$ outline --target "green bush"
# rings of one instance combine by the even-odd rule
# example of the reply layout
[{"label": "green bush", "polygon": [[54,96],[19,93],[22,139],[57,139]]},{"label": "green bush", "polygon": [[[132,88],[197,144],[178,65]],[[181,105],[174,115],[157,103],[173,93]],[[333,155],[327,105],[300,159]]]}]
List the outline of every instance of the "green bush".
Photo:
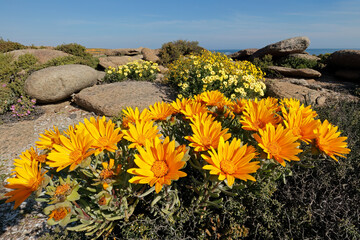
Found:
[{"label": "green bush", "polygon": [[193,54],[199,54],[203,49],[202,47],[198,46],[198,42],[196,41],[176,40],[178,41],[169,42],[162,45],[159,55],[161,64],[166,66],[168,64],[173,62],[179,58],[180,56],[184,56],[192,53]]},{"label": "green bush", "polygon": [[36,64],[38,60],[37,59],[34,55],[30,54],[23,54],[25,55],[20,55],[17,61],[14,62],[14,65],[18,68],[22,69],[23,70],[28,69],[32,67]]},{"label": "green bush", "polygon": [[316,69],[318,68],[318,63],[316,60],[312,60],[294,57],[287,57],[282,59],[280,59],[277,63],[276,61],[276,65],[284,67],[292,68],[297,69],[305,68]]},{"label": "green bush", "polygon": [[51,60],[46,63],[40,67],[41,69],[47,67],[53,66],[57,66],[71,64],[80,64],[89,66],[96,69],[99,63],[99,59],[91,56],[84,57],[74,56],[66,56],[64,57],[58,57]]},{"label": "green bush", "polygon": [[79,44],[75,43],[69,43],[71,44],[66,44],[58,45],[55,49],[55,50],[59,50],[72,55],[77,56],[84,57],[88,55],[88,53],[86,53],[86,48],[83,46]]},{"label": "green bush", "polygon": [[15,42],[13,42],[9,40],[6,41],[1,38],[0,39],[0,53],[3,53],[15,50],[22,49],[28,48],[27,47],[19,43]]}]

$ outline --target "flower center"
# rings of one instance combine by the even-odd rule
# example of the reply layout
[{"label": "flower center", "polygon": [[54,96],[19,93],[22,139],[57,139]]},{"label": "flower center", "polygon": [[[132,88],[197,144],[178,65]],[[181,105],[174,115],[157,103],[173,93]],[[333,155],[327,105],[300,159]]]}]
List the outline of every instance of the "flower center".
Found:
[{"label": "flower center", "polygon": [[106,204],[106,199],[104,195],[103,197],[102,197],[99,199],[98,204],[102,206]]},{"label": "flower center", "polygon": [[111,177],[115,174],[114,173],[112,170],[107,169],[103,169],[100,173],[100,177],[103,179],[106,179]]},{"label": "flower center", "polygon": [[54,218],[55,221],[60,221],[58,220],[64,219],[69,212],[68,209],[64,207],[60,207],[60,208],[53,210],[49,216],[49,219]]},{"label": "flower center", "polygon": [[48,155],[43,154],[38,156],[37,155],[36,160],[41,163],[45,163],[47,156]]},{"label": "flower center", "polygon": [[274,155],[278,155],[280,153],[281,149],[281,147],[277,144],[279,143],[274,142],[270,142],[267,147],[271,154]]},{"label": "flower center", "polygon": [[235,171],[235,167],[233,163],[231,161],[227,160],[224,160],[220,162],[220,167],[222,171],[228,174],[233,174]]},{"label": "flower center", "polygon": [[160,178],[166,175],[167,174],[169,169],[167,164],[166,162],[161,160],[156,160],[151,168],[151,170],[157,178]]},{"label": "flower center", "polygon": [[79,150],[75,150],[71,152],[69,157],[73,162],[78,163],[82,161],[82,152]]},{"label": "flower center", "polygon": [[259,128],[259,129],[263,129],[265,126],[264,122],[260,120],[258,120],[255,122],[255,126]]},{"label": "flower center", "polygon": [[43,179],[30,179],[29,182],[29,184],[31,191],[36,191],[42,180]]},{"label": "flower center", "polygon": [[99,141],[100,145],[105,146],[109,145],[109,141],[108,138],[104,137],[100,137],[98,140],[98,143]]},{"label": "flower center", "polygon": [[60,185],[56,188],[55,193],[55,195],[68,195],[69,191],[71,190],[71,186],[67,183],[66,184]]}]

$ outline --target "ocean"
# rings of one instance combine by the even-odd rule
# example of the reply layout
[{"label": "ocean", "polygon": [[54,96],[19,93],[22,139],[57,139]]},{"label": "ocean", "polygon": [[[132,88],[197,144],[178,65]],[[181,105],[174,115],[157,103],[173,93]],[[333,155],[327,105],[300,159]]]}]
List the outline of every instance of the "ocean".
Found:
[{"label": "ocean", "polygon": [[[307,52],[311,55],[316,55],[328,53],[332,53],[336,51],[346,49],[344,48],[340,49],[336,49],[322,48],[324,49],[316,48],[308,48],[310,49],[306,49],[306,53]],[[226,54],[226,55],[234,53],[240,50],[241,49],[223,49],[221,50],[212,50],[210,51],[220,52]],[[348,49],[360,50],[359,48],[345,48]]]}]

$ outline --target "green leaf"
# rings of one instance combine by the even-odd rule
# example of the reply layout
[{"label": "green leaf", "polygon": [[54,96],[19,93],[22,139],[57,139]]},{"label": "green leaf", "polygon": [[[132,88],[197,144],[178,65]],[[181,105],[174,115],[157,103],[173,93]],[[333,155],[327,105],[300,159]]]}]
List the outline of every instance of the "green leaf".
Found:
[{"label": "green leaf", "polygon": [[141,195],[140,194],[139,198],[143,198],[148,195],[154,191],[155,191],[155,186],[154,186],[147,191]]},{"label": "green leaf", "polygon": [[159,194],[158,197],[157,195],[151,203],[151,207],[152,207],[162,198]]}]

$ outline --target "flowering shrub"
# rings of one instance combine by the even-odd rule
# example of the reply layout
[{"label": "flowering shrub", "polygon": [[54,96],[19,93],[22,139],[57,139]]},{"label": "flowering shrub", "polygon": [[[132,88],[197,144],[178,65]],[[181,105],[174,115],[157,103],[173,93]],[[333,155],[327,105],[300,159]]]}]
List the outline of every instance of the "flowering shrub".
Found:
[{"label": "flowering shrub", "polygon": [[10,109],[11,110],[13,114],[11,115],[14,117],[19,117],[19,118],[30,115],[34,110],[36,102],[36,99],[30,99],[26,97],[22,96],[20,96],[16,103],[11,106]]},{"label": "flowering shrub", "polygon": [[199,55],[191,55],[188,57],[183,57],[168,66],[169,70],[167,73],[166,78],[175,88],[181,97],[191,97],[204,91],[211,90],[218,90],[225,94],[225,96],[230,97],[234,99],[238,97],[249,98],[263,96],[266,87],[262,80],[264,76],[263,72],[248,61],[235,62],[222,53],[215,53],[205,50]]},{"label": "flowering shrub", "polygon": [[[121,121],[114,123],[104,117],[92,118],[61,132],[56,127],[41,134],[36,146],[22,153],[19,159],[14,160],[15,170],[6,187],[13,190],[5,195],[10,197],[6,202],[15,202],[15,209],[34,192],[38,201],[46,202],[48,206],[43,210],[49,217],[48,224],[66,226],[69,230],[86,231],[86,235],[107,236],[117,227],[136,232],[141,236],[149,230],[141,227],[134,229],[128,223],[145,217],[156,217],[175,224],[185,221],[183,215],[191,210],[193,215],[188,222],[200,215],[199,221],[219,208],[223,208],[227,198],[236,197],[239,190],[253,186],[255,181],[266,179],[274,180],[289,174],[281,169],[286,169],[286,162],[292,166],[311,154],[315,156],[327,156],[337,161],[337,156],[343,157],[350,152],[345,141],[347,137],[341,137],[337,127],[324,120],[316,119],[317,113],[308,106],[301,105],[299,101],[292,99],[279,100],[272,98],[250,100],[242,99],[230,100],[218,91],[207,91],[192,98],[182,98],[170,103],[159,102],[142,111],[130,108],[124,109]],[[246,236],[250,229],[232,224],[228,230],[224,229],[223,238],[228,234],[235,236]],[[211,218],[207,224],[213,224],[215,231],[219,225]],[[208,229],[196,234],[211,235]],[[260,189],[265,192],[270,190]]]},{"label": "flowering shrub", "polygon": [[134,61],[124,65],[122,65],[116,68],[110,66],[106,71],[106,73],[104,81],[107,82],[115,82],[122,81],[127,79],[145,81],[152,81],[156,79],[156,74],[160,71],[158,67],[158,64],[150,61]]}]

